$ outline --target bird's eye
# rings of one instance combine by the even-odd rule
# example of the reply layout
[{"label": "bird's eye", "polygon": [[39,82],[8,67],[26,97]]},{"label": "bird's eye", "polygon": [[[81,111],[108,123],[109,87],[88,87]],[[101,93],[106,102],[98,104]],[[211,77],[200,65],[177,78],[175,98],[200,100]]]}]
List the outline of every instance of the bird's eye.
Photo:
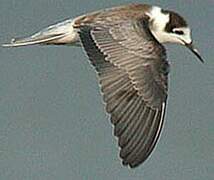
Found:
[{"label": "bird's eye", "polygon": [[173,32],[176,34],[180,35],[184,35],[184,32],[180,30],[174,30]]}]

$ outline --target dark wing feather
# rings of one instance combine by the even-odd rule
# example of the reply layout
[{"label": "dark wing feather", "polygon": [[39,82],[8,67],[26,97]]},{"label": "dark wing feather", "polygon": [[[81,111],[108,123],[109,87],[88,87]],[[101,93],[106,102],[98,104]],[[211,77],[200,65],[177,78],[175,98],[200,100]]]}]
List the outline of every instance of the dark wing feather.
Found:
[{"label": "dark wing feather", "polygon": [[146,22],[139,20],[135,22],[129,22],[121,23],[111,26],[106,26],[96,27],[91,30],[91,35],[97,46],[104,55],[106,55],[105,59],[114,65],[121,69],[124,69],[128,74],[133,84],[139,95],[143,97],[145,101],[147,101],[150,106],[156,108],[161,107],[162,103],[166,100],[167,94],[167,81],[165,76],[161,72],[164,67],[167,66],[165,50],[153,37],[145,26]]},{"label": "dark wing feather", "polygon": [[[119,146],[121,147],[120,156],[123,160],[123,164],[131,167],[135,167],[145,161],[152,151],[160,134],[164,116],[167,93],[167,76],[161,72],[161,67],[165,60],[162,56],[163,52],[159,52],[160,56],[152,51],[148,53],[146,51],[148,44],[152,48],[161,48],[154,39],[145,39],[140,36],[133,25],[127,23],[125,28],[123,24],[111,26],[87,25],[80,27],[79,35],[83,46],[91,62],[94,66],[98,74],[104,101],[106,102],[106,111],[111,114],[111,121],[114,125],[114,133],[119,139]],[[154,47],[149,43],[155,43],[155,47]],[[128,37],[132,34],[131,38]]]}]

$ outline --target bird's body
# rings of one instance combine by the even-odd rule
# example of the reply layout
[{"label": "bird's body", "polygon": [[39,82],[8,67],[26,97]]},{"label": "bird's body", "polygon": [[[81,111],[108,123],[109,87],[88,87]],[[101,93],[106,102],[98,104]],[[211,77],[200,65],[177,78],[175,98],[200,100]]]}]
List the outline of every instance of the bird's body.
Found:
[{"label": "bird's body", "polygon": [[114,134],[118,137],[120,149],[120,156],[123,160],[123,164],[131,167],[135,167],[145,161],[152,151],[157,141],[161,131],[166,107],[168,84],[168,79],[169,65],[166,59],[166,52],[162,43],[170,42],[185,45],[189,48],[202,60],[197,50],[193,48],[190,34],[190,30],[185,20],[175,12],[164,10],[156,6],[152,6],[143,4],[130,4],[94,12],[71,19],[55,25],[51,26],[28,38],[18,39],[14,39],[10,44],[4,45],[12,47],[39,44],[72,45],[77,46],[82,45],[86,52],[89,58],[91,63],[95,68],[97,72],[106,107],[107,112],[111,114],[111,121],[114,126]]}]

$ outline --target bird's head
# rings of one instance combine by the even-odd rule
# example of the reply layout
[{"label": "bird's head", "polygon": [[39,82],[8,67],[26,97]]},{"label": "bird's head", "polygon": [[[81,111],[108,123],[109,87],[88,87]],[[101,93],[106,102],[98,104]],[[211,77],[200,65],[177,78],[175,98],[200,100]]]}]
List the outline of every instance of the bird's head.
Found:
[{"label": "bird's head", "polygon": [[182,17],[177,13],[172,11],[164,10],[158,7],[152,7],[148,15],[150,18],[150,29],[155,38],[161,43],[174,43],[186,46],[189,49],[198,57],[201,62],[204,62],[199,52],[193,45],[193,41],[191,37],[191,30],[188,25],[184,18]]}]

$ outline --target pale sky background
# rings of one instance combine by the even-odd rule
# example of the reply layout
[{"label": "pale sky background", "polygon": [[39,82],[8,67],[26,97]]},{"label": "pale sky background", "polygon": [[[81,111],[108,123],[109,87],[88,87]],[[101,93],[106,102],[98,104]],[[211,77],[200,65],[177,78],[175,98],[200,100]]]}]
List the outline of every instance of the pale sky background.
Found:
[{"label": "pale sky background", "polygon": [[[201,52],[206,62],[203,66],[193,54],[183,47],[174,45],[168,46],[168,58],[171,64],[169,99],[164,128],[160,139],[152,155],[144,164],[135,169],[129,169],[121,165],[121,161],[118,157],[117,141],[112,134],[112,127],[109,120],[109,116],[105,113],[94,70],[89,64],[87,58],[81,48],[62,47],[31,47],[12,49],[0,48],[0,180],[107,180],[111,179],[122,180],[214,180],[214,48],[214,31],[213,14],[214,0],[150,0],[137,2],[155,4],[167,9],[175,10],[184,16],[192,27],[194,40]],[[0,44],[7,42],[13,37],[29,35],[44,27],[69,18],[91,11],[132,1],[111,0],[0,0]]]}]

